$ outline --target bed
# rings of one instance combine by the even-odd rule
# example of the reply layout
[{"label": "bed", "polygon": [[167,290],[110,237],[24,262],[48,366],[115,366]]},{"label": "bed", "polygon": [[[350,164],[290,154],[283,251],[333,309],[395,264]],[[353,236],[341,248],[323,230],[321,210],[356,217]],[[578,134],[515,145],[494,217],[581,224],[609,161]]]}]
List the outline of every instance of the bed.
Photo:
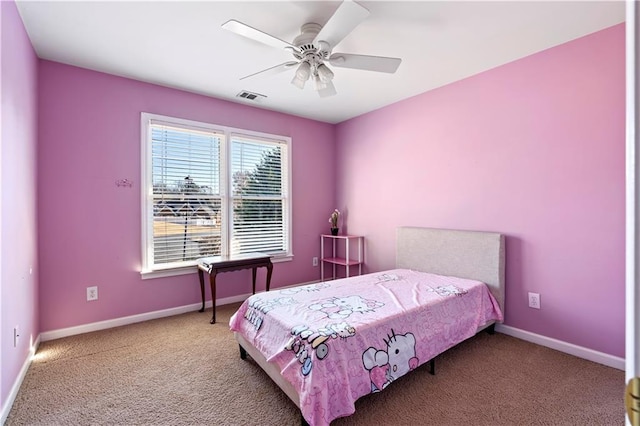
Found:
[{"label": "bed", "polygon": [[256,294],[248,298],[230,320],[230,327],[240,346],[241,358],[245,359],[247,354],[261,367],[301,410],[303,422],[313,425],[329,425],[333,419],[353,414],[355,401],[366,394],[384,391],[396,379],[425,363],[429,363],[433,374],[435,357],[478,332],[503,320],[504,304],[504,236],[498,233],[410,227],[399,227],[396,236],[396,268],[355,277]]}]

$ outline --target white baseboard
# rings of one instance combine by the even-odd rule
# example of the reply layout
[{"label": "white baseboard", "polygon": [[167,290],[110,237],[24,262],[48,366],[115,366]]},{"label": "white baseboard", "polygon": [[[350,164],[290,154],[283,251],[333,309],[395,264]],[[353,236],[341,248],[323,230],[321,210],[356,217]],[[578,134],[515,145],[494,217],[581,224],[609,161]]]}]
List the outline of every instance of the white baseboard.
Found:
[{"label": "white baseboard", "polygon": [[624,371],[625,369],[625,359],[572,344],[512,327],[501,324],[496,324],[495,331],[546,347],[581,358]]},{"label": "white baseboard", "polygon": [[[75,335],[112,328],[165,317],[177,315],[198,310],[203,305],[200,303],[192,304],[168,309],[155,311],[124,317],[81,325],[67,328],[44,332],[40,335],[42,342]],[[216,306],[244,301],[250,294],[247,294],[216,300]],[[205,309],[212,307],[212,301],[205,302]]]},{"label": "white baseboard", "polygon": [[40,342],[40,337],[38,337],[33,344],[26,359],[25,360],[21,369],[9,393],[0,413],[0,425],[4,425],[8,417],[10,411],[28,370],[31,364],[33,357],[36,352]]},{"label": "white baseboard", "polygon": [[[197,310],[202,306],[201,303],[197,303],[179,307],[145,313],[87,324],[56,330],[41,333],[39,337],[42,342],[70,336],[131,324],[190,312]],[[251,294],[248,293],[240,295],[219,299],[216,300],[216,306],[218,306],[245,301]],[[309,282],[276,288],[280,289],[317,283],[318,281]],[[205,303],[205,308],[211,308],[213,302],[209,301]]]}]

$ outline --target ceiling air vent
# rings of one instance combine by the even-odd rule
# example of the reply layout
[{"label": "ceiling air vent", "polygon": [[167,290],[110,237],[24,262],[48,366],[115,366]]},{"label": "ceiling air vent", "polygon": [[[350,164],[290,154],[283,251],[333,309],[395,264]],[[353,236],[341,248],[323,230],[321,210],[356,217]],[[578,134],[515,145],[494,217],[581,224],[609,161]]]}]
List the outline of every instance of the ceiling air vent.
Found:
[{"label": "ceiling air vent", "polygon": [[260,94],[244,90],[240,92],[235,96],[237,97],[256,102],[258,102],[267,96]]}]

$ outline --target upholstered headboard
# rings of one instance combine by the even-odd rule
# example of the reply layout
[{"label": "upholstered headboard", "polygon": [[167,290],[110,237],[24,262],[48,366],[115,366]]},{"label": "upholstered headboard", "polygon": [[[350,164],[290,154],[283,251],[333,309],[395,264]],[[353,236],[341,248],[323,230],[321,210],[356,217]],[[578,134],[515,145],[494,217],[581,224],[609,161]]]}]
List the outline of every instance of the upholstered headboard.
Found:
[{"label": "upholstered headboard", "polygon": [[398,227],[397,234],[396,267],[401,268],[411,269],[443,275],[479,280],[487,284],[498,303],[504,314],[505,286],[505,251],[504,236],[500,233],[412,227]]}]

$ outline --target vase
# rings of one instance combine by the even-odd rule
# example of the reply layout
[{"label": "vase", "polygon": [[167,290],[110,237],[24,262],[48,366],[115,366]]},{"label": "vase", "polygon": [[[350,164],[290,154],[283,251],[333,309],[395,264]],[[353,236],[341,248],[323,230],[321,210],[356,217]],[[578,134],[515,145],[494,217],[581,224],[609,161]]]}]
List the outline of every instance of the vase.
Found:
[{"label": "vase", "polygon": [[331,230],[331,235],[336,236],[338,235],[339,229],[340,228],[334,227],[336,228],[332,227]]}]

